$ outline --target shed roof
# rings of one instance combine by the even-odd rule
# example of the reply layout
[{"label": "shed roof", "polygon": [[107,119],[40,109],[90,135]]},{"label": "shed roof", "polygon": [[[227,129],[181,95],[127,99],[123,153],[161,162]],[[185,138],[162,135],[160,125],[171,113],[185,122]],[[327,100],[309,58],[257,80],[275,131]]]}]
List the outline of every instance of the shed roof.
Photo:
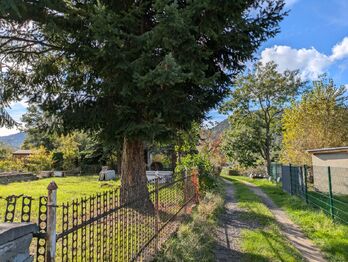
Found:
[{"label": "shed roof", "polygon": [[311,149],[305,151],[312,154],[321,154],[332,153],[347,152],[348,154],[348,146],[345,146],[341,147],[337,147],[327,148]]},{"label": "shed roof", "polygon": [[32,153],[32,151],[30,150],[18,150],[12,153],[15,155],[28,155]]}]

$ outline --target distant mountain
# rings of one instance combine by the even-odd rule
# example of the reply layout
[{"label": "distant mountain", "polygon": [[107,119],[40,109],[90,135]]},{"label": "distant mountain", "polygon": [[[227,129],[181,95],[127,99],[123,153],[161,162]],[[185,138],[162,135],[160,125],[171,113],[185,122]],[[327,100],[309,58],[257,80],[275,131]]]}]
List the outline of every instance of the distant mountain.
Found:
[{"label": "distant mountain", "polygon": [[226,119],[221,122],[220,122],[216,125],[210,129],[212,133],[212,138],[215,139],[219,137],[229,126],[230,125],[228,119]]},{"label": "distant mountain", "polygon": [[25,139],[26,135],[26,133],[25,132],[21,132],[16,134],[5,136],[0,136],[0,142],[1,142],[15,149],[19,149],[23,143]]}]

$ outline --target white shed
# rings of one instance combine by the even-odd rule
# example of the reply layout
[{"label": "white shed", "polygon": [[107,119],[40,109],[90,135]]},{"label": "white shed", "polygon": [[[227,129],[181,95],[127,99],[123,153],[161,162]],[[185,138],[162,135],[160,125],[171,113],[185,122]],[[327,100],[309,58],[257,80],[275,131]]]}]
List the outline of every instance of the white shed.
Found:
[{"label": "white shed", "polygon": [[339,194],[348,194],[348,146],[341,147],[328,148],[312,149],[306,151],[311,154],[312,158],[313,173],[314,183],[314,187],[318,190],[324,192],[328,192],[328,167],[330,167],[332,184],[332,192]]}]

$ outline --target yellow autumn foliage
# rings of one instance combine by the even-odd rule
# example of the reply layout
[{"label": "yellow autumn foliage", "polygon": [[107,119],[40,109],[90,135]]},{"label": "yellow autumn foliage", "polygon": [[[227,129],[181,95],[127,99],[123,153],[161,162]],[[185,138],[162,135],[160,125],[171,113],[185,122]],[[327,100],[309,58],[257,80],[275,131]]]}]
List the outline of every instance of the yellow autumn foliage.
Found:
[{"label": "yellow autumn foliage", "polygon": [[285,163],[302,164],[311,164],[310,155],[305,151],[308,149],[328,147],[344,146],[348,146],[348,111],[346,105],[345,88],[335,86],[332,80],[326,80],[322,78],[321,80],[314,82],[314,86],[311,92],[304,94],[300,102],[294,102],[290,108],[285,110],[282,121],[283,127],[283,136],[281,158],[281,162]]}]

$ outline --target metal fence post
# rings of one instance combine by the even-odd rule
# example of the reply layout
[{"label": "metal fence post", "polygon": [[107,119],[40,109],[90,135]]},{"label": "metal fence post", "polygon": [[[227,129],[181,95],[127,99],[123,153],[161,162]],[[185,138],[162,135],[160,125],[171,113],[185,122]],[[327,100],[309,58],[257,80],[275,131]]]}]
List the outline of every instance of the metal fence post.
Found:
[{"label": "metal fence post", "polygon": [[188,187],[187,174],[187,170],[185,167],[184,176],[184,193],[183,191],[184,195],[184,206],[185,204],[184,211],[186,215],[188,212],[187,203],[186,205],[188,198]]},{"label": "metal fence post", "polygon": [[48,191],[47,208],[47,242],[46,251],[45,258],[46,256],[46,261],[50,262],[54,262],[55,261],[56,251],[56,219],[57,197],[57,191],[58,187],[54,181],[53,181],[47,187]]},{"label": "metal fence post", "polygon": [[304,176],[304,180],[305,190],[304,194],[305,192],[305,198],[307,205],[308,203],[308,194],[307,179],[307,167],[305,164],[303,167],[304,172],[303,170]]},{"label": "metal fence post", "polygon": [[193,169],[192,172],[192,180],[194,188],[195,193],[194,197],[195,199],[195,203],[198,204],[199,202],[199,184],[198,175],[198,171],[197,169]]},{"label": "metal fence post", "polygon": [[[281,177],[282,169],[282,164],[278,164],[277,168],[276,177],[276,183],[278,183],[278,179],[279,181],[278,177]],[[279,171],[281,172],[278,172]]]},{"label": "metal fence post", "polygon": [[155,245],[156,252],[158,251],[159,247],[159,179],[160,178],[156,177],[155,184],[155,229],[156,241]]},{"label": "metal fence post", "polygon": [[292,166],[293,165],[289,164],[289,170],[290,184],[290,194],[293,195],[292,182]]},{"label": "metal fence post", "polygon": [[332,189],[331,176],[331,169],[329,165],[328,168],[328,177],[329,191],[329,195],[330,209],[330,213],[332,218],[334,218],[334,209]]}]

